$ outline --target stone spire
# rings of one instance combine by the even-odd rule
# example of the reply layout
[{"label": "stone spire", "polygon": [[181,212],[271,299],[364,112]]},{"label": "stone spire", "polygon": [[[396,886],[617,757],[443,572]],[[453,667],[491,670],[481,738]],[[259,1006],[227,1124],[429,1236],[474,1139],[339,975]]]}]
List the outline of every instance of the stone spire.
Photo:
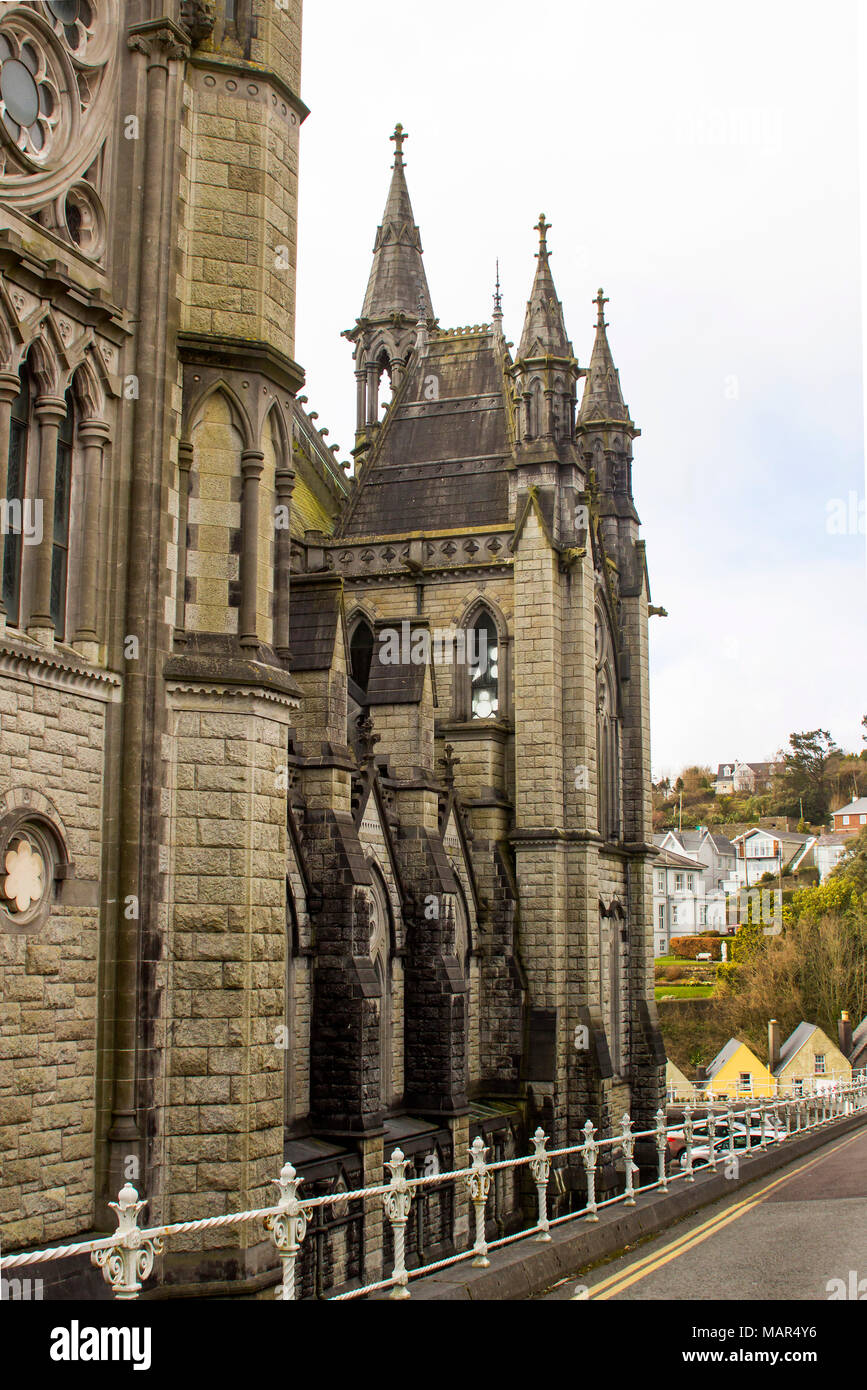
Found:
[{"label": "stone spire", "polygon": [[585,388],[578,416],[579,426],[606,421],[631,424],[628,408],[624,402],[620,386],[619,375],[614,363],[606,332],[607,324],[604,318],[604,307],[608,300],[600,287],[594,302],[597,307],[596,336],[587,371]]},{"label": "stone spire", "polygon": [[420,233],[414,218],[405,176],[403,145],[408,136],[399,122],[390,138],[395,144],[395,157],[391,184],[382,221],[376,233],[373,262],[362,311],[361,318],[371,323],[388,319],[394,314],[406,314],[415,323],[420,295],[424,300],[429,314],[433,316],[431,298],[423,265]]},{"label": "stone spire", "polygon": [[527,306],[524,326],[518,352],[518,359],[533,359],[548,356],[565,359],[573,358],[572,346],[567,336],[562,308],[557,296],[549,264],[549,253],[547,243],[547,232],[551,227],[542,213],[536,227],[540,235],[540,248],[537,254],[537,265],[533,287]]},{"label": "stone spire", "polygon": [[503,336],[503,320],[502,299],[499,272],[499,262],[497,258],[496,265],[496,276],[493,309],[493,326],[495,335],[501,339]]}]

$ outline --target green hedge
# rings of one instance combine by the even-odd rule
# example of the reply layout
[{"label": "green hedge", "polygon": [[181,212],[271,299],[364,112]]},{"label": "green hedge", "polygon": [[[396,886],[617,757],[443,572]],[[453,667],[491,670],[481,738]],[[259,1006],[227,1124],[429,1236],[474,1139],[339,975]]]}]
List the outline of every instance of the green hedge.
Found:
[{"label": "green hedge", "polygon": [[709,953],[712,960],[721,961],[721,940],[719,936],[682,936],[671,938],[670,948],[673,953],[682,959],[696,960],[699,954]]}]

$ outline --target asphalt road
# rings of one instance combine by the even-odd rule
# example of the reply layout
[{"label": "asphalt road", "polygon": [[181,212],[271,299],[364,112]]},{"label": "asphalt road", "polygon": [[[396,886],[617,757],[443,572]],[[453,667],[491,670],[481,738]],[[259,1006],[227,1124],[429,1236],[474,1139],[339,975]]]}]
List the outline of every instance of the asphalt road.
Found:
[{"label": "asphalt road", "polygon": [[732,1195],[702,1210],[626,1254],[568,1280],[540,1298],[570,1300],[583,1285],[590,1300],[721,1300],[753,1301],[766,1299],[824,1301],[830,1299],[829,1281],[840,1280],[848,1298],[861,1280],[860,1296],[867,1299],[867,1129],[862,1129],[790,1164],[758,1182],[744,1186],[734,1182]]}]

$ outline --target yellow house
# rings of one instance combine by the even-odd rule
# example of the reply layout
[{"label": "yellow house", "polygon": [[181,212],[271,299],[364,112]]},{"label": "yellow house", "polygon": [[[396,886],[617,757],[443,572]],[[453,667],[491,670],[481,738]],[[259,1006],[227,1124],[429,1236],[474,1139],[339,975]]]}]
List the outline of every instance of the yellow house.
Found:
[{"label": "yellow house", "polygon": [[776,1084],[771,1072],[745,1043],[734,1038],[729,1040],[708,1066],[706,1094],[735,1099],[739,1097],[761,1098],[776,1094]]},{"label": "yellow house", "polygon": [[668,1102],[674,1102],[684,1100],[692,1101],[695,1097],[694,1085],[679,1068],[669,1059],[666,1066],[666,1090]]},{"label": "yellow house", "polygon": [[780,1092],[794,1094],[814,1094],[832,1086],[835,1080],[840,1084],[849,1084],[852,1073],[851,1064],[837,1045],[816,1025],[801,1022],[779,1050],[779,1058],[774,1058],[773,1034],[770,1035],[771,1051],[771,1066]]}]

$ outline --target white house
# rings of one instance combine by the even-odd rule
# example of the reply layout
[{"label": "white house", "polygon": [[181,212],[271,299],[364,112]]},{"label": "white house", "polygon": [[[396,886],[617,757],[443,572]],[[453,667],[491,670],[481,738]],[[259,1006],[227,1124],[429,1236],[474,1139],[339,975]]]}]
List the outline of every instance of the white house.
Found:
[{"label": "white house", "polygon": [[833,832],[818,836],[814,849],[814,857],[819,876],[819,881],[824,882],[845,854],[853,836]]},{"label": "white house", "polygon": [[715,794],[719,795],[743,792],[755,793],[770,790],[774,774],[779,764],[772,762],[743,762],[737,761],[718,765],[717,775],[713,785]]},{"label": "white house", "polygon": [[709,926],[704,876],[701,865],[685,855],[663,846],[653,866],[654,955],[659,956],[667,954],[672,936],[699,934]]},{"label": "white house", "polygon": [[755,827],[735,837],[732,842],[736,850],[736,871],[739,887],[754,887],[764,874],[791,873],[805,862],[810,862],[817,837],[793,832],[779,832]]},{"label": "white house", "polygon": [[707,827],[699,826],[695,830],[669,831],[654,837],[656,844],[695,861],[702,871],[704,880],[708,927],[721,931],[726,929],[726,894],[737,893],[736,848],[725,836],[710,831]]}]

